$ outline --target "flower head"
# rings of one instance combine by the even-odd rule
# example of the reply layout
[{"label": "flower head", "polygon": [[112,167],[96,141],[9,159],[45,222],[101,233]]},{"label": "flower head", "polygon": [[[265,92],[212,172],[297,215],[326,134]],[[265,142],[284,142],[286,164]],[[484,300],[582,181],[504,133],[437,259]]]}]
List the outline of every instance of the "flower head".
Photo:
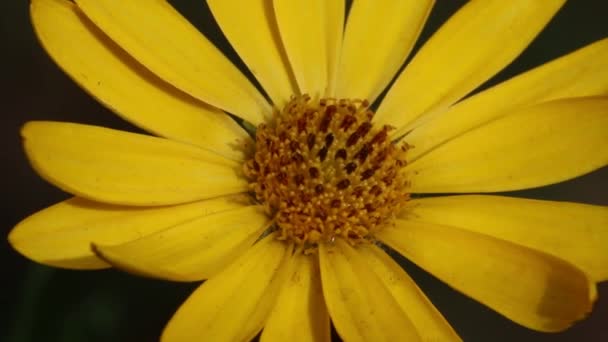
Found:
[{"label": "flower head", "polygon": [[139,274],[177,281],[205,281],[178,310],[163,332],[164,340],[249,340],[261,331],[262,340],[329,340],[330,320],[344,340],[460,340],[457,334],[386,250],[395,250],[452,287],[523,326],[542,331],[561,331],[589,313],[596,296],[595,283],[608,279],[608,207],[483,195],[421,196],[427,194],[489,193],[543,186],[579,176],[608,164],[608,40],[600,41],[476,94],[468,95],[518,56],[558,11],[564,0],[469,1],[441,27],[399,73],[432,7],[434,1],[354,1],[345,20],[345,1],[245,1],[208,0],[208,4],[222,31],[265,91],[263,95],[208,41],[165,1],[32,0],[31,12],[36,33],[53,59],[79,84],[115,112],[158,137],[70,123],[32,122],[23,127],[24,147],[34,168],[46,179],[75,197],[30,216],[13,229],[8,239],[18,251],[35,261],[64,268],[95,269],[113,266]]},{"label": "flower head", "polygon": [[307,95],[293,99],[277,117],[271,128],[263,124],[257,129],[255,153],[245,164],[245,173],[251,180],[251,185],[257,200],[265,206],[268,214],[274,217],[277,228],[281,231],[280,238],[315,249],[318,243],[330,242],[338,238],[346,240],[351,244],[362,242],[372,242],[374,233],[385,225],[396,213],[401,211],[409,198],[407,176],[405,171],[407,145],[393,143],[388,138],[389,127],[374,128],[371,121],[373,114],[365,101],[355,101],[324,99],[313,101]]}]

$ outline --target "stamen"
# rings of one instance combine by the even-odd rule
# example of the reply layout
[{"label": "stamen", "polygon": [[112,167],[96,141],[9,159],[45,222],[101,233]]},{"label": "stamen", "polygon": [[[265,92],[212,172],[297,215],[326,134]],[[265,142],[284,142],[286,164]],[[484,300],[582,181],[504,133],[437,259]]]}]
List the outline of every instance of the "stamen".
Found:
[{"label": "stamen", "polygon": [[323,185],[321,184],[317,184],[315,187],[315,192],[316,194],[320,194],[323,193],[324,189]]},{"label": "stamen", "polygon": [[330,133],[326,135],[325,139],[325,143],[328,148],[331,147],[332,142],[333,144],[334,137],[332,133]]},{"label": "stamen", "polygon": [[310,173],[311,178],[314,178],[313,179],[318,177],[319,175],[319,170],[317,168],[313,167],[312,166],[309,170],[309,175]]},{"label": "stamen", "polygon": [[325,115],[321,123],[320,127],[320,131],[324,133],[328,131],[327,130],[332,119],[337,110],[336,105],[332,105],[327,107],[325,111]]},{"label": "stamen", "polygon": [[347,179],[345,179],[337,183],[337,188],[341,190],[345,189],[346,188],[350,185],[350,181]]},{"label": "stamen", "polygon": [[309,133],[307,139],[307,145],[309,150],[312,150],[313,146],[314,148],[315,140],[315,135],[313,133]]},{"label": "stamen", "polygon": [[305,177],[303,175],[299,174],[298,173],[295,177],[294,175],[294,182],[297,184],[295,185],[300,185],[304,184]]},{"label": "stamen", "polygon": [[345,149],[341,149],[336,152],[336,160],[339,159],[343,159],[343,160],[347,158],[347,153]]},{"label": "stamen", "polygon": [[327,146],[325,146],[319,151],[318,155],[322,163],[324,161],[327,155],[328,151],[328,150]]},{"label": "stamen", "polygon": [[343,131],[347,131],[350,127],[350,126],[356,122],[356,118],[352,115],[349,115],[345,116],[340,127]]},{"label": "stamen", "polygon": [[299,153],[294,153],[292,157],[293,161],[299,164],[303,162],[304,161],[304,157]]},{"label": "stamen", "polygon": [[350,163],[346,165],[345,170],[348,173],[346,174],[351,174],[352,172],[356,170],[357,166],[358,165],[354,162],[350,162]]},{"label": "stamen", "polygon": [[364,144],[357,154],[354,157],[359,160],[360,163],[363,164],[367,158],[368,156],[372,151],[373,150],[370,144]]},{"label": "stamen", "polygon": [[373,169],[366,169],[361,175],[361,180],[365,180],[371,178],[375,172],[375,170]]}]

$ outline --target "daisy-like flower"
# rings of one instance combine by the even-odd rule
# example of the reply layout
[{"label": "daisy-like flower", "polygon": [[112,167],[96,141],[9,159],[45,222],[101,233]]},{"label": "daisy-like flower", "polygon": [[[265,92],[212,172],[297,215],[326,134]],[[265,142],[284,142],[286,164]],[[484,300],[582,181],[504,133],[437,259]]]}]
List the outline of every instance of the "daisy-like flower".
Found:
[{"label": "daisy-like flower", "polygon": [[[385,251],[390,247],[457,290],[529,329],[550,332],[563,330],[589,313],[596,296],[595,283],[608,279],[608,207],[487,195],[456,195],[463,193],[488,193],[537,187],[571,179],[608,164],[608,39],[600,41],[467,98],[465,97],[517,57],[560,9],[564,0],[479,0],[466,3],[432,37],[399,73],[433,5],[432,0],[404,1],[354,0],[346,20],[344,1],[208,0],[208,6],[226,37],[265,91],[262,95],[209,41],[163,0],[32,0],[31,15],[37,35],[52,58],[83,88],[116,113],[158,137],[72,123],[30,122],[23,129],[25,150],[34,168],[48,181],[76,196],[24,219],[8,236],[16,250],[39,263],[73,269],[97,269],[113,266],[142,275],[178,281],[206,280],[176,312],[161,336],[167,341],[243,341],[261,332],[262,341],[327,341],[330,337],[330,317],[339,335],[346,341],[452,341],[460,338],[406,273]],[[257,127],[253,140],[242,127]],[[417,194],[454,194],[423,197]]]}]

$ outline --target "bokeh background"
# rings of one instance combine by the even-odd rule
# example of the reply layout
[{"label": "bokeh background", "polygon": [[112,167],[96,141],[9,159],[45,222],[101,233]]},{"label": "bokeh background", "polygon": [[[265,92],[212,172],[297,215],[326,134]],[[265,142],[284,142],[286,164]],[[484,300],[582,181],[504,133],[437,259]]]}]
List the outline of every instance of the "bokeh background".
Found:
[{"label": "bokeh background", "polygon": [[[30,262],[11,249],[5,238],[0,238],[0,249],[2,264],[0,300],[0,341],[156,341],[162,328],[179,305],[198,284],[176,283],[141,278],[113,270],[95,271],[74,271],[50,268]],[[0,225],[1,236],[6,236],[14,225],[29,214],[70,197],[39,178],[28,165],[20,146],[19,128],[28,120],[53,120],[86,123],[139,132],[136,128],[118,118],[77,87],[48,57],[37,42],[29,22],[28,0],[0,1],[1,64],[0,140],[2,163]],[[600,297],[591,316],[560,334],[540,334],[521,327],[452,290],[406,260],[398,259],[466,341],[608,341],[608,282],[599,286]],[[570,0],[526,52],[498,75],[485,84],[484,88],[597,40],[608,36],[608,0]],[[604,168],[580,178],[553,186],[509,194],[517,196],[608,205],[608,169]],[[242,69],[243,64],[225,41],[203,0],[173,0],[173,4],[210,39],[214,42]],[[439,0],[417,45],[423,43],[464,1]]]}]

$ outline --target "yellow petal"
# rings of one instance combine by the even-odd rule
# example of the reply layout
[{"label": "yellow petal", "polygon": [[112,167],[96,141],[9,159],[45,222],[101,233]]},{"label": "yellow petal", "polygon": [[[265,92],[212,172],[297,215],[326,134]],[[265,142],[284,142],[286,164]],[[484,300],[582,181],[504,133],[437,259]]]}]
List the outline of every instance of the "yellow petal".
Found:
[{"label": "yellow petal", "polygon": [[316,257],[296,253],[294,259],[291,272],[283,285],[274,307],[262,332],[261,341],[265,342],[269,341],[316,342],[331,341],[330,334],[329,316],[323,298],[319,269]]},{"label": "yellow petal", "polygon": [[504,115],[508,115],[515,109],[560,98],[581,97],[608,94],[608,39],[604,39],[580,49],[572,53],[541,66],[458,103],[440,116],[423,125],[418,127],[408,134],[405,139],[416,148],[409,150],[407,157],[410,162],[420,157],[433,148],[464,133],[469,130]]},{"label": "yellow petal", "polygon": [[134,0],[126,1],[98,0],[79,0],[75,3],[93,23],[139,62],[166,81],[185,92],[198,99],[234,114],[256,125],[262,122],[265,116],[270,114],[270,107],[263,97],[227,58],[183,17],[165,1]]},{"label": "yellow petal", "polygon": [[90,201],[80,198],[74,198],[57,204],[32,215],[21,222],[11,231],[8,238],[11,245],[22,254],[35,261],[52,266],[79,269],[93,269],[109,267],[109,265],[96,257],[91,250],[92,241],[104,244],[121,244],[203,216],[243,206],[238,198],[230,197],[220,197],[220,198],[167,207],[142,208],[110,205]]},{"label": "yellow petal", "polygon": [[333,323],[342,339],[346,341],[419,341],[420,337],[412,323],[398,303],[359,252],[339,238],[334,245],[321,244],[319,248],[321,276],[324,296]]},{"label": "yellow petal", "polygon": [[522,189],[546,185],[570,179],[605,166],[608,162],[608,97],[559,100],[525,108],[511,115],[502,117],[442,145],[406,167],[410,176],[412,193],[477,192],[489,192]]},{"label": "yellow petal", "polygon": [[239,175],[239,163],[234,162],[206,150],[164,139],[92,126],[68,123],[46,122],[29,122],[22,129],[26,153],[32,165],[40,175],[55,185],[66,191],[85,198],[108,203],[130,205],[165,205],[181,203],[247,191],[247,181]]},{"label": "yellow petal", "polygon": [[298,89],[290,69],[289,63],[281,42],[273,11],[271,0],[238,1],[234,0],[209,0],[208,5],[223,32],[235,50],[255,76],[274,103],[276,107],[281,108],[287,103],[292,95],[296,94]]},{"label": "yellow petal", "polygon": [[443,111],[494,75],[518,56],[544,27],[566,0],[547,0],[541,1],[519,0],[506,1],[502,0],[475,0],[467,3],[442,26],[421,49],[406,68],[399,76],[378,109],[375,119],[381,124],[390,124],[398,128],[392,135],[398,136],[408,131],[413,125],[413,121],[421,116]]},{"label": "yellow petal", "polygon": [[[337,58],[336,51],[332,51],[333,48],[338,48],[341,37],[341,30],[337,31],[336,22],[341,16],[338,10],[339,6],[335,3],[318,0],[303,1],[273,0],[274,10],[281,38],[293,72],[299,88],[300,93],[306,93],[314,97],[324,96],[329,90],[329,74]],[[342,4],[343,9],[343,0],[337,1]]]},{"label": "yellow petal", "polygon": [[548,332],[552,332],[564,330],[576,321],[582,319],[591,309],[595,296],[595,286],[582,271],[570,264],[555,257],[505,241],[453,227],[401,220],[396,220],[396,227],[383,230],[378,234],[378,238],[438,278],[457,290],[494,310],[515,322],[531,329]]},{"label": "yellow petal", "polygon": [[496,196],[453,196],[435,197],[411,200],[409,208],[400,216],[413,220],[453,226],[505,240],[553,255],[568,261],[585,271],[596,281],[608,280],[608,207],[596,206],[575,203],[544,201]]},{"label": "yellow petal", "polygon": [[361,0],[353,2],[346,26],[336,94],[337,98],[355,98],[366,99],[373,102],[384,89],[404,62],[411,50],[434,4],[434,0],[405,1],[401,0]]},{"label": "yellow petal", "polygon": [[63,0],[33,0],[31,6],[32,21],[37,34],[45,49],[67,74],[108,108],[127,120],[153,133],[176,140],[208,148],[230,158],[243,159],[242,152],[234,148],[237,140],[245,141],[249,137],[233,120],[223,113],[177,90],[143,67],[110,40],[82,15],[72,2]]},{"label": "yellow petal", "polygon": [[380,279],[386,287],[402,309],[408,316],[412,322],[421,338],[422,341],[461,341],[457,334],[410,277],[406,273],[392,258],[378,247],[373,245],[364,245],[358,248],[358,250],[362,257],[368,262],[369,266]]},{"label": "yellow petal", "polygon": [[326,27],[325,32],[327,50],[328,84],[325,92],[325,96],[334,96],[335,92],[336,84],[338,80],[338,65],[342,51],[343,38],[344,34],[345,12],[345,0],[325,1],[325,23]]},{"label": "yellow petal", "polygon": [[260,331],[275,302],[278,293],[288,271],[291,258],[291,247],[280,241],[276,240],[274,236],[270,236],[259,242],[222,272],[207,281],[196,290],[178,310],[169,322],[162,335],[161,341],[249,341]]},{"label": "yellow petal", "polygon": [[250,247],[253,243],[270,224],[270,219],[259,206],[250,206],[220,212],[212,215],[207,215],[163,230],[123,244],[111,245],[94,242],[93,248],[98,256],[115,267],[123,269],[129,272],[146,276],[177,281],[195,281],[209,278],[214,274],[221,270]]}]

